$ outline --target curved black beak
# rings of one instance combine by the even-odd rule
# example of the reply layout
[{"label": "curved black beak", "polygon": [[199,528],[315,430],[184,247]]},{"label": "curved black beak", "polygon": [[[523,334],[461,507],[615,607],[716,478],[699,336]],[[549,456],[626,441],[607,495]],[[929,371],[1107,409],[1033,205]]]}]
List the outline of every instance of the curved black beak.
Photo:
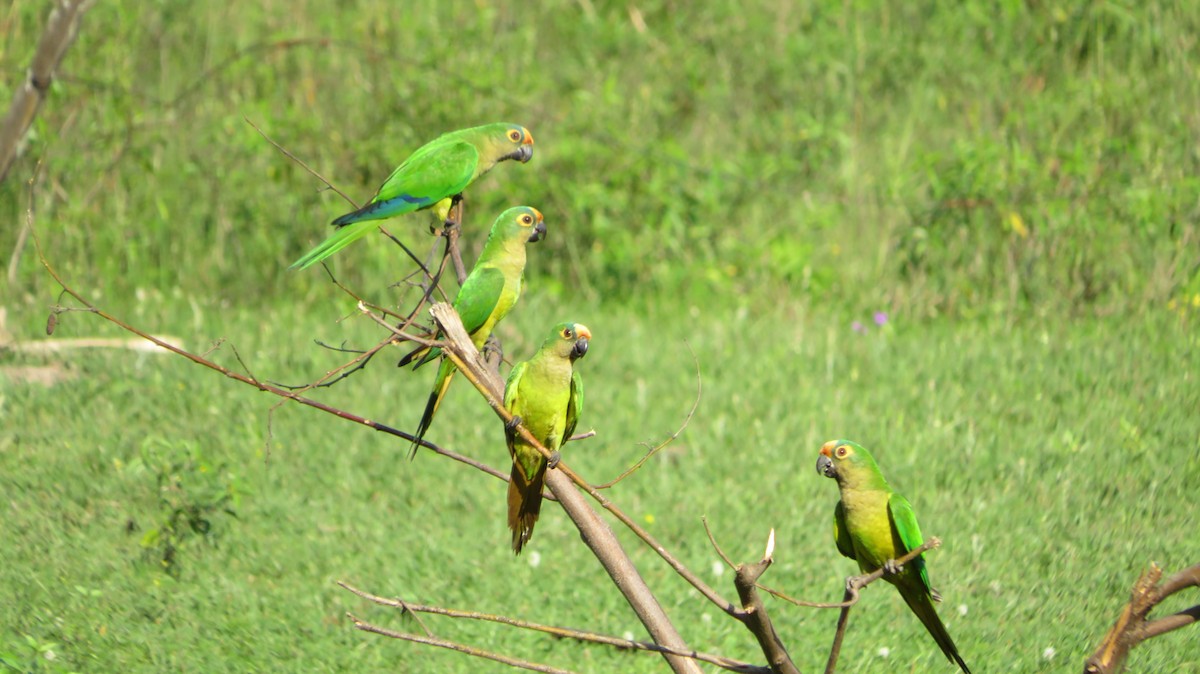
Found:
[{"label": "curved black beak", "polygon": [[546,237],[547,230],[543,222],[539,222],[533,227],[533,232],[527,242],[538,242]]},{"label": "curved black beak", "polygon": [[524,144],[519,147],[513,152],[503,157],[506,159],[514,159],[524,163],[528,162],[533,157],[533,148],[532,144]]},{"label": "curved black beak", "polygon": [[818,456],[816,464],[816,469],[818,473],[826,477],[835,478],[837,474],[834,464],[831,458],[822,454]]},{"label": "curved black beak", "polygon": [[575,343],[570,354],[570,360],[573,362],[578,359],[583,357],[586,353],[588,349],[588,339],[580,337]]}]

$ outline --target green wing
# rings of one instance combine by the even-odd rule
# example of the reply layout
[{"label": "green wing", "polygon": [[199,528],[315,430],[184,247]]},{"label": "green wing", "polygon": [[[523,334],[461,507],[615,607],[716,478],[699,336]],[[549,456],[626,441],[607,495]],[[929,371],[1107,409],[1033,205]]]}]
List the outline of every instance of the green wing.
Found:
[{"label": "green wing", "polygon": [[[514,414],[518,414],[516,407],[519,384],[528,362],[522,361],[513,368],[508,377],[506,383],[503,403],[505,407]],[[515,432],[506,423],[506,438],[510,456],[514,456],[514,440],[516,436]]]},{"label": "green wing", "polygon": [[455,299],[454,306],[460,316],[466,331],[474,338],[476,333],[492,315],[498,303],[505,284],[504,273],[495,267],[487,267],[474,272],[467,278]]},{"label": "green wing", "polygon": [[[897,559],[923,544],[923,538],[914,512],[909,502],[901,494],[893,493],[890,497],[888,503],[888,513],[893,533],[893,539],[897,542],[895,555]],[[908,563],[918,570],[926,591],[933,593],[928,578],[923,555]]]},{"label": "green wing", "polygon": [[570,394],[567,407],[566,415],[566,419],[562,441],[564,442],[574,434],[578,419],[582,412],[583,406],[583,388],[581,376],[578,372],[573,372],[572,376]]},{"label": "green wing", "polygon": [[840,499],[835,507],[834,518],[834,534],[835,542],[840,553],[844,556],[853,560],[857,560],[845,518],[845,507]]},{"label": "green wing", "polygon": [[379,189],[371,202],[384,202],[399,198],[404,200],[423,199],[431,203],[462,192],[472,181],[479,159],[479,153],[473,144],[460,140],[452,140],[442,143],[432,142],[421,148],[395,169]]}]

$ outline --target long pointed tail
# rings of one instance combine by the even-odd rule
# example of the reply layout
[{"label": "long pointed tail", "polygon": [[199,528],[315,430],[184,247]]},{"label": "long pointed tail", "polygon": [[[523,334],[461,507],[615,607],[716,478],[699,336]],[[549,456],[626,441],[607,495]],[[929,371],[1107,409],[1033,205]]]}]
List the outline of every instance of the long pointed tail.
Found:
[{"label": "long pointed tail", "polygon": [[411,447],[410,460],[414,458],[422,440],[430,427],[434,417],[441,402],[444,398],[453,379],[456,369],[451,361],[447,359],[442,361],[434,387],[429,397],[424,411],[415,434],[416,439]]},{"label": "long pointed tail", "polygon": [[365,221],[338,229],[324,241],[292,264],[288,269],[297,270],[302,270],[327,258],[366,234],[378,225],[370,221]]},{"label": "long pointed tail", "polygon": [[535,474],[532,480],[527,480],[519,467],[514,463],[511,471],[508,492],[508,525],[512,533],[512,545],[514,553],[519,555],[531,536],[535,525],[539,517],[542,500],[542,491],[544,480],[544,469]]},{"label": "long pointed tail", "polygon": [[901,595],[914,613],[921,621],[947,658],[958,665],[965,674],[970,674],[970,670],[960,655],[954,643],[936,611],[929,594],[924,591],[924,587],[900,587],[901,591]]}]

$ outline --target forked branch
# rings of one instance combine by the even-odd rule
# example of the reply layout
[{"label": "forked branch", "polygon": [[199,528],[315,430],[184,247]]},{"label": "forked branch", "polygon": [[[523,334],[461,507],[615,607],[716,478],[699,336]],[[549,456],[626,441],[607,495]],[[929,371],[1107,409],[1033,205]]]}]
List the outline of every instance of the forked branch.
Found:
[{"label": "forked branch", "polygon": [[1130,652],[1144,641],[1191,624],[1200,620],[1200,604],[1159,619],[1149,619],[1149,613],[1166,598],[1188,587],[1200,587],[1200,564],[1179,572],[1160,585],[1162,570],[1157,564],[1151,563],[1150,567],[1136,581],[1131,592],[1131,597],[1113,626],[1098,647],[1085,662],[1084,674],[1114,674],[1123,671]]}]

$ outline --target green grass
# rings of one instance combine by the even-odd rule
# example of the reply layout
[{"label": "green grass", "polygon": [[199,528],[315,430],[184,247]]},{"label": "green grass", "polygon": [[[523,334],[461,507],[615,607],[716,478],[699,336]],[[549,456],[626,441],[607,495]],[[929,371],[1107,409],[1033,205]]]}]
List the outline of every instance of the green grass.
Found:
[{"label": "green grass", "polygon": [[[54,265],[98,304],[151,331],[176,334],[198,352],[225,336],[215,358],[240,370],[233,348],[259,378],[302,384],[342,361],[312,342],[369,346],[381,337],[348,300],[321,272],[284,273],[347,205],[258,137],[246,117],[361,201],[408,151],[446,129],[501,119],[527,124],[538,140],[532,163],[499,168],[469,192],[467,249],[483,242],[470,231],[519,200],[545,211],[550,238],[531,248],[527,295],[499,331],[510,357],[525,358],[550,323],[585,321],[596,336],[583,366],[588,395],[583,425],[599,435],[568,448],[566,461],[596,482],[612,477],[683,422],[701,370],[704,398],[684,435],[609,495],[728,597],[735,596],[729,571],[717,576],[701,515],[735,560],[753,560],[774,526],[777,562],[764,581],[802,599],[834,601],[854,564],[836,554],[829,525],[837,489],[813,471],[818,446],[834,436],[861,441],[945,546],[928,557],[950,632],[976,672],[1074,670],[1112,623],[1138,573],[1153,559],[1169,572],[1200,561],[1198,322],[1200,318],[1200,73],[1196,70],[1200,12],[1187,3],[968,3],[956,9],[898,3],[551,3],[536,13],[516,4],[440,3],[418,14],[389,2],[349,3],[99,3],[90,10],[22,158],[0,190],[0,222],[23,223],[36,163],[38,233]],[[644,633],[561,513],[549,506],[525,556],[510,555],[502,483],[426,454],[409,463],[406,444],[304,407],[285,405],[181,359],[97,350],[43,358],[0,351],[0,659],[18,671],[494,671],[467,657],[355,632],[344,613],[414,632],[417,625],[336,588],[337,578],[382,595],[639,637]],[[844,671],[951,671],[892,589],[878,585],[854,612],[843,656]],[[758,662],[751,637],[692,592],[628,534],[617,532],[692,647]],[[662,659],[431,618],[437,635],[582,671],[663,671]],[[395,370],[396,350],[320,399],[403,429],[415,426],[434,373]],[[499,420],[459,381],[429,438],[500,466],[506,459]],[[16,339],[39,339],[58,290],[27,247],[0,296]],[[332,258],[340,279],[383,303],[401,297],[386,285],[405,273],[392,246],[373,236]],[[16,2],[0,16],[0,101],[24,73],[45,16],[45,3]],[[803,671],[820,670],[837,616],[769,601],[777,626]],[[1133,654],[1132,671],[1200,672],[1193,627],[1149,642]],[[75,378],[50,388],[14,382],[7,366],[63,362]],[[62,314],[55,338],[117,334],[94,315]],[[424,222],[409,216],[390,229],[424,249]],[[19,228],[0,226],[0,247],[7,261]],[[1194,592],[1163,609],[1192,605]]]}]

